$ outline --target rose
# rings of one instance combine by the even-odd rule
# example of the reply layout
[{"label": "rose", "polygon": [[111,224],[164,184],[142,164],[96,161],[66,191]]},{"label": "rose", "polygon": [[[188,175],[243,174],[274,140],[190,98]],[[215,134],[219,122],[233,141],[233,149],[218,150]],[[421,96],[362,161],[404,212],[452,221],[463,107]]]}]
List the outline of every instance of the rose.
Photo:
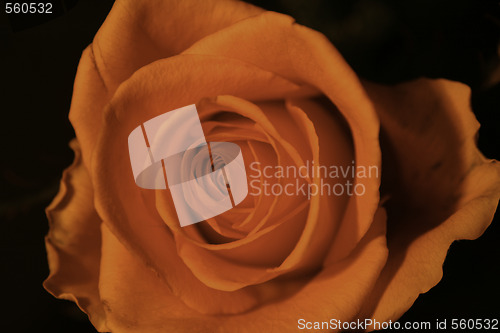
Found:
[{"label": "rose", "polygon": [[[483,157],[473,143],[477,124],[469,108],[469,88],[456,82],[423,79],[391,87],[361,82],[331,44],[319,33],[293,23],[291,18],[237,2],[152,2],[118,1],[79,64],[70,116],[78,139],[70,144],[75,151],[75,163],[64,172],[60,191],[47,211],[51,227],[46,241],[51,273],[44,286],[55,296],[75,301],[87,313],[97,330],[118,332],[213,331],[283,332],[297,330],[297,320],[303,318],[307,321],[352,320],[358,318],[397,319],[417,297],[440,281],[442,264],[449,245],[456,239],[479,237],[491,221],[499,196],[499,166]],[[268,165],[301,165],[301,161],[312,160],[323,165],[338,164],[374,165],[383,168],[380,191],[378,178],[358,178],[352,181],[365,186],[366,193],[357,197],[315,195],[308,201],[298,196],[261,197],[252,209],[251,201],[212,220],[181,229],[166,191],[145,191],[135,186],[129,165],[126,137],[134,127],[158,114],[196,102],[209,141],[239,142],[247,164],[256,158]],[[236,230],[230,227],[250,215],[249,222]]]}]

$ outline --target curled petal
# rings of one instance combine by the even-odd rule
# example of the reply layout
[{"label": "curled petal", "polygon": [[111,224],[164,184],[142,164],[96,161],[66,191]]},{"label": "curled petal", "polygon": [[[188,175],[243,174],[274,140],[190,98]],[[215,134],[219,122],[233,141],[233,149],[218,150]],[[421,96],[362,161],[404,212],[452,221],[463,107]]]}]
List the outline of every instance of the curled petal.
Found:
[{"label": "curled petal", "polygon": [[46,210],[50,225],[50,230],[45,240],[50,270],[50,275],[44,282],[44,287],[52,294],[57,297],[74,301],[83,311],[89,315],[90,320],[99,331],[107,331],[106,320],[98,289],[101,244],[100,229],[101,220],[95,211],[93,203],[93,189],[87,171],[82,162],[78,141],[74,140],[69,144],[76,154],[73,164],[64,171],[59,192],[50,205]]},{"label": "curled petal", "polygon": [[384,170],[382,189],[389,198],[387,203],[389,259],[373,292],[361,313],[363,317],[373,317],[380,321],[397,319],[411,306],[420,293],[426,292],[440,281],[442,274],[442,266],[449,247],[453,241],[460,239],[474,239],[480,236],[491,222],[500,197],[500,166],[497,161],[486,160],[476,147],[475,138],[478,125],[469,106],[470,91],[468,87],[460,83],[443,80],[420,79],[391,88],[365,83],[367,90],[374,100],[381,119],[382,129],[384,165],[390,166]]},{"label": "curled petal", "polygon": [[[157,333],[168,331],[183,332],[234,332],[251,333],[261,331],[276,333],[297,330],[297,321],[301,318],[311,321],[327,321],[333,317],[342,321],[352,320],[375,283],[387,257],[387,250],[385,242],[385,228],[386,216],[383,209],[379,209],[369,230],[353,252],[346,259],[327,268],[297,293],[288,299],[275,303],[271,303],[257,309],[236,315],[220,317],[201,314],[188,307],[182,302],[168,289],[159,276],[145,266],[138,258],[128,251],[103,223],[103,252],[101,281],[102,295],[106,308],[106,313],[111,331],[123,333],[142,331]],[[280,283],[295,290],[294,282],[282,281]],[[267,290],[263,288],[262,293],[273,293],[273,287]],[[210,296],[205,294],[204,302],[211,303]]]}]

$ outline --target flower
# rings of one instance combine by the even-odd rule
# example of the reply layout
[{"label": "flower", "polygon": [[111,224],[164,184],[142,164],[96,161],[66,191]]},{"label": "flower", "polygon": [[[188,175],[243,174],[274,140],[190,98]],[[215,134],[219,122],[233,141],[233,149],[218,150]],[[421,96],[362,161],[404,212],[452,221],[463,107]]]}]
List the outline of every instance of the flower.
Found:
[{"label": "flower", "polygon": [[[90,46],[84,51],[77,74],[70,116],[77,138],[71,142],[76,161],[63,174],[60,191],[46,211],[51,225],[46,241],[51,274],[43,285],[55,296],[75,301],[99,331],[126,332],[284,332],[296,330],[299,318],[312,322],[373,318],[379,321],[396,320],[409,308],[417,296],[439,282],[447,249],[455,239],[477,239],[490,223],[499,200],[500,168],[497,162],[484,158],[476,147],[474,139],[478,126],[469,107],[469,87],[453,81],[422,79],[394,86],[382,86],[360,80],[329,41],[322,34],[295,23],[290,17],[233,1],[136,1],[118,0]],[[195,103],[208,141],[236,142],[241,147],[247,167],[257,161],[261,172],[267,166],[302,167],[309,160],[317,165],[372,166],[382,171],[381,177],[346,176],[347,180],[364,188],[361,195],[250,195],[241,205],[219,216],[181,229],[168,190],[144,190],[135,185],[128,155],[127,136],[135,127],[161,113]],[[300,184],[337,184],[338,179],[313,175],[299,179]],[[270,176],[271,184],[289,185],[293,179]]]}]

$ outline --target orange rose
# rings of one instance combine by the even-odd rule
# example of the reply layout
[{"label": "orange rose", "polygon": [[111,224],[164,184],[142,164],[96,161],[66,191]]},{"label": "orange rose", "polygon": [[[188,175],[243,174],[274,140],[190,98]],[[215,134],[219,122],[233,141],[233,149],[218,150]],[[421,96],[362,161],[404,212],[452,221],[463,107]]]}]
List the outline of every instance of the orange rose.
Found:
[{"label": "orange rose", "polygon": [[[337,51],[322,34],[294,23],[292,18],[234,1],[142,1],[118,0],[90,46],[84,51],[78,70],[70,116],[77,138],[70,143],[75,153],[75,163],[64,172],[60,191],[47,210],[51,228],[46,243],[51,273],[44,285],[54,296],[75,301],[99,331],[126,332],[282,332],[297,331],[302,323],[373,318],[380,322],[398,319],[418,297],[439,282],[447,249],[455,239],[476,239],[490,224],[500,196],[500,168],[497,162],[484,158],[473,142],[478,126],[469,106],[469,89],[461,83],[422,79],[390,88],[360,81]],[[311,195],[250,195],[239,206],[217,217],[181,229],[168,190],[144,190],[135,185],[130,164],[126,137],[135,127],[157,115],[190,104],[196,104],[207,140],[235,142],[241,147],[248,173],[258,170],[262,181],[264,167],[302,167],[309,161],[317,166],[372,167],[382,170],[381,177],[366,177],[357,173],[343,178],[364,191],[355,195],[315,193]],[[341,180],[318,173],[299,178],[300,185],[335,185]],[[293,185],[294,178],[270,174],[270,184]]]}]

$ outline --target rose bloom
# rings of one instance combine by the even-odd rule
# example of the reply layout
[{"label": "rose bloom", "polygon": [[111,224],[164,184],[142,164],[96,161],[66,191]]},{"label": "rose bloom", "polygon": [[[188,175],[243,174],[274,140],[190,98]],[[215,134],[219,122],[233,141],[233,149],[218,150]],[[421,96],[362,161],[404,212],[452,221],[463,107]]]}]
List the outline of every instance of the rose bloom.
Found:
[{"label": "rose bloom", "polygon": [[[90,46],[83,53],[76,77],[70,115],[77,138],[70,143],[75,153],[74,163],[64,172],[59,192],[47,210],[51,230],[45,240],[51,273],[43,285],[54,296],[76,302],[99,332],[288,332],[298,330],[298,319],[314,322],[373,318],[380,322],[398,319],[418,297],[440,282],[446,252],[453,240],[478,238],[491,223],[500,195],[500,167],[496,161],[487,159],[478,151],[474,139],[479,126],[470,108],[470,88],[460,83],[442,80],[421,79],[393,86],[383,86],[361,81],[330,42],[322,34],[295,23],[291,17],[234,1],[150,1],[118,0]],[[144,190],[135,184],[128,152],[128,135],[133,129],[153,117],[189,104],[196,104],[207,140],[239,144],[247,167],[255,161],[264,166],[300,166],[309,161],[316,165],[375,166],[382,172],[378,177],[356,177],[347,179],[365,190],[362,195],[315,194],[309,199],[301,195],[250,195],[238,206],[212,219],[181,228],[168,190]],[[300,179],[308,184],[335,183],[343,180],[316,175]],[[293,179],[275,177],[274,183],[285,184]]]}]

